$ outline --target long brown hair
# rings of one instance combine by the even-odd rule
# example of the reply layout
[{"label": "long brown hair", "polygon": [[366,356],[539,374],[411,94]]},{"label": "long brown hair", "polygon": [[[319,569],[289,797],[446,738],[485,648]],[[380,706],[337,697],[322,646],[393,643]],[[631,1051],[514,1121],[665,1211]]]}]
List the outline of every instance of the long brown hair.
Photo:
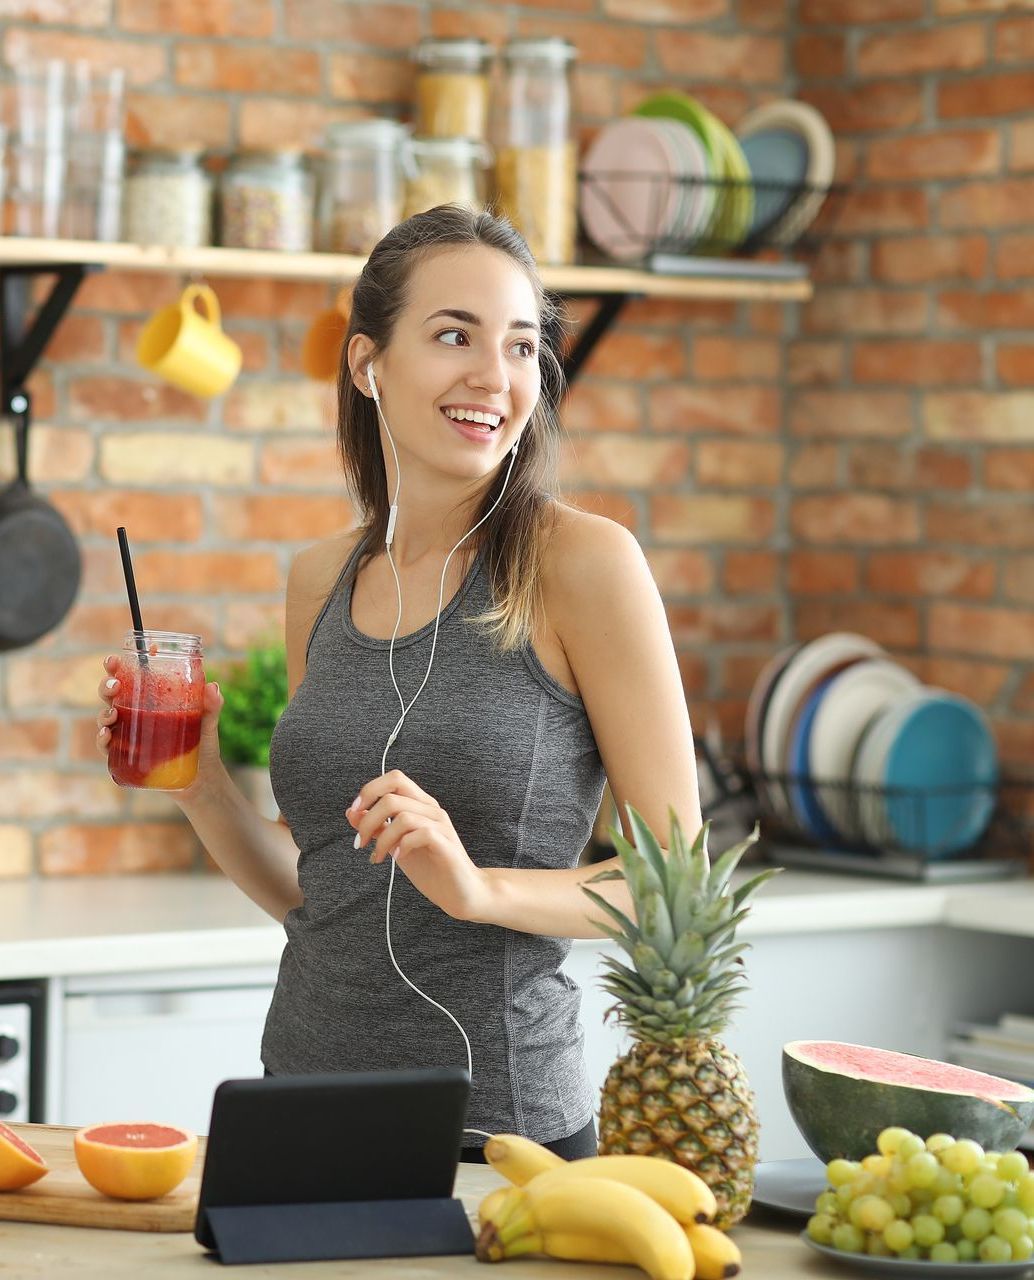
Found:
[{"label": "long brown hair", "polygon": [[[555,520],[562,429],[558,415],[565,382],[557,354],[565,332],[561,311],[545,291],[526,241],[507,219],[449,204],[416,215],[396,225],[373,249],[352,293],[350,320],[339,371],[337,444],[346,484],[358,515],[362,534],[352,576],[384,546],[390,504],[376,407],[354,384],[348,362],[348,345],[355,334],[367,335],[377,351],[384,351],[408,299],[408,286],[415,268],[434,251],[464,246],[485,246],[506,254],[525,271],[535,291],[540,311],[540,398],[520,438],[520,444],[501,503],[465,545],[486,549],[485,564],[495,601],[493,608],[468,621],[483,627],[502,652],[529,642],[542,606],[540,571],[545,546]],[[510,460],[508,456],[488,485],[471,526],[485,515],[499,496]]]}]

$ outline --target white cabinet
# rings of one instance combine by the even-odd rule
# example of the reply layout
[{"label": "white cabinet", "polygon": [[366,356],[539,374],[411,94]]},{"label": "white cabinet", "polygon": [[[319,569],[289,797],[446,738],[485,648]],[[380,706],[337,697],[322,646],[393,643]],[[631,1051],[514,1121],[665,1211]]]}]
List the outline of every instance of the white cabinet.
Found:
[{"label": "white cabinet", "polygon": [[205,1134],[208,1130],[213,1091],[224,1078],[261,1076],[260,1040],[275,981],[276,968],[246,968],[87,976],[66,979],[64,986],[60,1064],[60,1096],[50,1113],[51,1122],[75,1125],[120,1120],[150,1120],[181,1125]]}]

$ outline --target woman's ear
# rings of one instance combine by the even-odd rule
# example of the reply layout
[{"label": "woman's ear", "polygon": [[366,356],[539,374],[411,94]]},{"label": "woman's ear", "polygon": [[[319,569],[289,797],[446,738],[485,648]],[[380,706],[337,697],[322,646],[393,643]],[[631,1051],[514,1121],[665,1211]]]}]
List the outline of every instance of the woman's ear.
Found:
[{"label": "woman's ear", "polygon": [[367,374],[367,365],[376,357],[376,350],[371,340],[365,334],[355,334],[349,342],[347,352],[349,370],[354,386],[364,395],[373,398]]}]

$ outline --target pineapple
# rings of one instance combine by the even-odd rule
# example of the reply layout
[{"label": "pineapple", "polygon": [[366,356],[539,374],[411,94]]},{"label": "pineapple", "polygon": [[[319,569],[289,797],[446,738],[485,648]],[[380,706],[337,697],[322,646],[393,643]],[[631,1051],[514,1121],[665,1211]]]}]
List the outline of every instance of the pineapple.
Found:
[{"label": "pineapple", "polygon": [[590,889],[584,892],[620,926],[601,928],[626,952],[632,967],[608,956],[602,985],[618,1002],[607,1011],[629,1028],[635,1044],[612,1065],[601,1095],[599,1154],[636,1153],[672,1160],[694,1171],[710,1185],[719,1205],[715,1224],[726,1230],[742,1219],[750,1206],[758,1146],[758,1125],[754,1097],[740,1060],[716,1038],[726,1026],[737,995],[744,989],[742,953],[748,944],[735,941],[735,931],[747,913],[747,900],[778,868],[767,869],[733,892],[729,884],[731,873],[759,832],[724,852],[711,867],[707,847],[709,823],[704,825],[690,849],[674,810],[670,809],[671,837],[667,857],[641,816],[628,804],[634,846],[612,827],[612,836],[622,867],[593,876],[587,883],[624,877],[632,897],[638,924]]}]

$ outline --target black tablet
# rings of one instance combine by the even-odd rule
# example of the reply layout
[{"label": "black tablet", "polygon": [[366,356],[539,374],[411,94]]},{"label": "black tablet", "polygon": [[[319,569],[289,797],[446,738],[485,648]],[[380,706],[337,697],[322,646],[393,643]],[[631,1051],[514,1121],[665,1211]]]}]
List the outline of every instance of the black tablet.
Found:
[{"label": "black tablet", "polygon": [[[307,1207],[306,1213],[327,1218],[329,1206],[390,1201],[424,1202],[450,1199],[460,1154],[470,1080],[465,1069],[459,1067],[367,1072],[281,1076],[223,1081],[214,1094],[194,1236],[206,1249],[220,1248],[211,1218],[227,1208],[241,1209],[237,1220],[259,1222],[272,1216],[270,1207]],[[245,1206],[258,1209],[255,1215],[244,1215]],[[283,1220],[302,1221],[297,1212]]]}]

